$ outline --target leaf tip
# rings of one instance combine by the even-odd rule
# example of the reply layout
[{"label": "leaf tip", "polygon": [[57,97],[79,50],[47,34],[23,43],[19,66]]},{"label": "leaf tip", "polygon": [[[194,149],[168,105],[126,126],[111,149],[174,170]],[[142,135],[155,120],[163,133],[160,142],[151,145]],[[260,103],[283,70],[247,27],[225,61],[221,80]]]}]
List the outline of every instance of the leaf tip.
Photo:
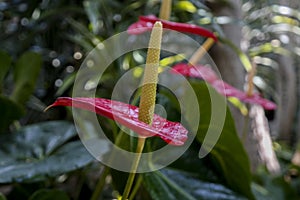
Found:
[{"label": "leaf tip", "polygon": [[47,112],[49,109],[53,107],[53,104],[52,104],[48,106],[43,110],[43,112]]}]

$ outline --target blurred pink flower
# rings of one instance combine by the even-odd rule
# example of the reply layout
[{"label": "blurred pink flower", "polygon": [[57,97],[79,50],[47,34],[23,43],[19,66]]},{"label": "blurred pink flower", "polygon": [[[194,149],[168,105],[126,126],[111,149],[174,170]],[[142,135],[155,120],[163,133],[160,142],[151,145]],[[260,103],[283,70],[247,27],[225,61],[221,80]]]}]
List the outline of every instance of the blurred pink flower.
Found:
[{"label": "blurred pink flower", "polygon": [[229,97],[235,97],[244,102],[249,103],[257,104],[261,105],[264,109],[269,110],[273,110],[277,108],[276,104],[271,101],[268,100],[263,98],[258,94],[256,93],[250,96],[247,93],[237,89],[225,82],[218,78],[218,77],[215,72],[211,69],[207,67],[199,65],[193,66],[190,65],[185,63],[179,63],[172,67],[171,73],[180,74],[184,75],[185,76],[195,78],[199,78],[204,80],[210,84],[221,94],[224,96]]}]

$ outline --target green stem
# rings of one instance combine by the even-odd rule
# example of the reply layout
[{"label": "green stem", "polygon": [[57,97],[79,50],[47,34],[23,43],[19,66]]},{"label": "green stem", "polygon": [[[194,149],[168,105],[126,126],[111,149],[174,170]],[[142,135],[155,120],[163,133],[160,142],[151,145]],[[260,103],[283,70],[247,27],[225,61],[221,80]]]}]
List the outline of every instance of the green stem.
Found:
[{"label": "green stem", "polygon": [[212,46],[213,45],[215,41],[211,38],[208,38],[203,44],[203,45],[198,48],[198,49],[192,56],[189,60],[189,64],[195,66],[207,52]]},{"label": "green stem", "polygon": [[160,10],[159,18],[165,20],[169,20],[171,12],[172,4],[172,0],[162,0],[162,2]]},{"label": "green stem", "polygon": [[135,196],[138,190],[139,189],[143,179],[142,176],[138,176],[138,178],[134,187],[132,191],[130,197],[129,195],[129,200],[133,200],[133,199]]},{"label": "green stem", "polygon": [[100,179],[99,179],[95,189],[92,195],[91,200],[98,200],[100,195],[101,195],[101,193],[105,184],[105,182],[106,178],[109,173],[109,167],[105,166],[102,174]]},{"label": "green stem", "polygon": [[[98,182],[92,195],[91,200],[95,200],[99,199],[100,196],[102,191],[105,184],[106,177],[107,177],[110,171],[110,168],[107,166],[105,166],[102,174],[101,178],[99,178]],[[115,140],[115,145],[119,145],[119,144],[121,141],[123,134],[122,128],[118,134]],[[110,159],[113,159],[115,154],[115,151],[113,151]]]},{"label": "green stem", "polygon": [[136,152],[137,154],[134,161],[133,160],[133,164],[131,172],[129,175],[124,191],[122,198],[122,200],[126,200],[127,199],[129,194],[134,181],[135,176],[138,166],[142,153],[144,146],[146,138],[140,137],[138,139],[137,149]]},{"label": "green stem", "polygon": [[77,173],[78,178],[78,182],[75,189],[77,191],[74,191],[74,199],[77,200],[78,200],[83,186],[84,185],[86,174],[85,176],[84,170],[79,170]]}]

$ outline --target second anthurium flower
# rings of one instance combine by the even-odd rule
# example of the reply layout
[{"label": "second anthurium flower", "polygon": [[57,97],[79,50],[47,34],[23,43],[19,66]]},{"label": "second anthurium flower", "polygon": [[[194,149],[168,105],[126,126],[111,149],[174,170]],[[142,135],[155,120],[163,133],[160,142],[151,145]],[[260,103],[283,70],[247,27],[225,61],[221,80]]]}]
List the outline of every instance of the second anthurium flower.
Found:
[{"label": "second anthurium flower", "polygon": [[186,63],[179,63],[172,67],[171,73],[180,74],[186,76],[186,77],[197,78],[201,79],[207,82],[221,94],[224,96],[229,97],[234,97],[246,103],[258,104],[262,106],[264,109],[269,110],[273,110],[277,108],[276,104],[266,99],[262,98],[259,94],[255,93],[250,95],[245,92],[242,91],[237,89],[220,79],[219,78],[213,70],[207,67],[200,65],[192,66]]}]

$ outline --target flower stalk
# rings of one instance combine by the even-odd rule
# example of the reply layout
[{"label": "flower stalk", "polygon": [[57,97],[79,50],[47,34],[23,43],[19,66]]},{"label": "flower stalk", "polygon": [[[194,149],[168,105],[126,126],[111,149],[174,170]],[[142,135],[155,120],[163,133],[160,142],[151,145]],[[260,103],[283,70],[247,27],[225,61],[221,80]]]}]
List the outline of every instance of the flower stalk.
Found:
[{"label": "flower stalk", "polygon": [[256,73],[256,64],[254,63],[252,63],[252,67],[250,71],[248,73],[248,85],[247,92],[247,96],[249,96],[249,97],[253,95],[254,85],[254,84],[253,80]]},{"label": "flower stalk", "polygon": [[197,51],[193,54],[189,61],[189,64],[195,66],[197,63],[205,54],[212,46],[214,44],[215,40],[211,38],[208,38],[203,44],[203,45],[199,47]]},{"label": "flower stalk", "polygon": [[172,0],[162,0],[162,5],[161,3],[159,18],[163,20],[169,20],[171,12],[172,2]]},{"label": "flower stalk", "polygon": [[[157,21],[154,25],[150,38],[145,68],[140,101],[138,119],[143,122],[151,125],[153,120],[155,104],[156,94],[156,89],[158,77],[158,69],[160,57],[161,42],[162,36],[162,23]],[[144,146],[146,138],[139,136],[138,139],[138,143],[136,151],[137,154],[132,166],[132,169],[127,181],[122,198],[122,200],[126,200],[128,197],[133,183],[140,159]]]},{"label": "flower stalk", "polygon": [[137,148],[136,150],[137,156],[136,156],[132,166],[132,171],[129,175],[124,191],[123,195],[122,196],[122,200],[127,200],[128,197],[132,187],[134,180],[135,176],[138,166],[141,156],[144,146],[146,138],[142,137],[139,137],[138,140]]}]

